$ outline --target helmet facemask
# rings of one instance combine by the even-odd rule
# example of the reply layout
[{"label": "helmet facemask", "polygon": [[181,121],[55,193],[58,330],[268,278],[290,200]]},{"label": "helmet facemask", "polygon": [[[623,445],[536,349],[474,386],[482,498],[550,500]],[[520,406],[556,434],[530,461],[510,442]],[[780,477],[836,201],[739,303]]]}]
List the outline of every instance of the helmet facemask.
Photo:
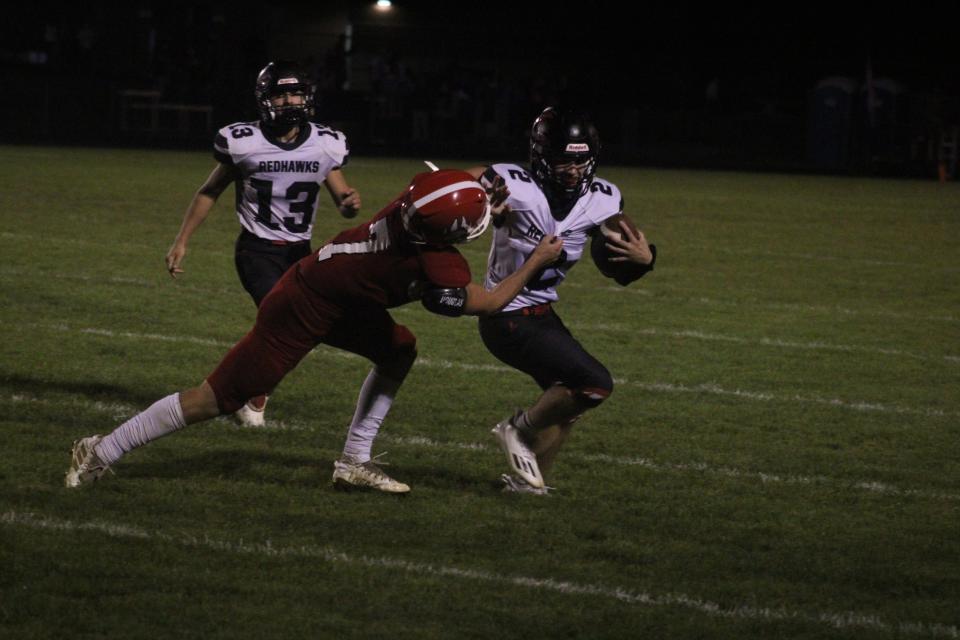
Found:
[{"label": "helmet facemask", "polygon": [[[269,124],[274,124],[280,127],[304,126],[313,114],[313,99],[307,89],[299,87],[291,87],[290,90],[285,90],[281,93],[272,95],[266,98],[261,108],[263,113],[267,114],[267,118],[262,118]],[[300,104],[274,104],[274,99],[285,94],[301,97]]]},{"label": "helmet facemask", "polygon": [[568,202],[578,199],[587,193],[595,175],[597,163],[596,157],[570,154],[566,154],[553,158],[532,153],[531,164],[534,173],[543,187],[548,190],[551,198],[559,202]]},{"label": "helmet facemask", "polygon": [[542,112],[534,123],[530,139],[530,155],[531,171],[552,203],[568,206],[587,193],[595,175],[600,145],[598,132],[588,118],[581,114],[549,108]]},{"label": "helmet facemask", "polygon": [[[261,121],[264,126],[276,130],[285,130],[306,125],[314,113],[314,87],[305,74],[293,63],[281,62],[268,64],[260,73],[257,79],[255,94]],[[274,100],[286,94],[301,97],[297,104],[284,103],[274,104]]]}]

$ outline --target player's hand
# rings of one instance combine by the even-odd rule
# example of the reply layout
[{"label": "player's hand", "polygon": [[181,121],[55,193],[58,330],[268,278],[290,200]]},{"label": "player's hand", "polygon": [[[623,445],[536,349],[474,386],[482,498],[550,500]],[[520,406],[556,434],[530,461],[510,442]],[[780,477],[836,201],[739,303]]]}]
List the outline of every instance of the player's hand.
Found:
[{"label": "player's hand", "polygon": [[361,207],[361,199],[358,191],[352,188],[341,194],[341,198],[339,206],[339,211],[344,218],[353,218],[358,214]]},{"label": "player's hand", "polygon": [[167,269],[171,276],[171,277],[176,278],[178,274],[184,272],[180,265],[186,254],[186,246],[175,243],[168,252],[165,258]]},{"label": "player's hand", "polygon": [[653,254],[642,231],[635,231],[624,222],[620,220],[619,224],[622,233],[622,237],[610,236],[605,236],[607,248],[616,255],[609,258],[609,262],[632,262],[648,266],[653,260]]},{"label": "player's hand", "polygon": [[563,240],[555,235],[545,235],[534,250],[531,257],[539,266],[545,266],[554,263],[560,256],[563,250]]},{"label": "player's hand", "polygon": [[481,182],[487,194],[491,207],[491,214],[495,222],[511,212],[511,208],[506,203],[510,193],[509,189],[501,176],[497,175],[491,183],[484,178]]}]

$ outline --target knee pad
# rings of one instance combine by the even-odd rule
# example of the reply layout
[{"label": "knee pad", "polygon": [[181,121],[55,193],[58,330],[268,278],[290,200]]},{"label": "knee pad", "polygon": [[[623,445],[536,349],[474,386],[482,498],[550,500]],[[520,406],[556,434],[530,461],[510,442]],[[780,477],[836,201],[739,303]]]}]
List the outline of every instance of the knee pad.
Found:
[{"label": "knee pad", "polygon": [[589,408],[594,408],[600,405],[610,394],[612,390],[597,388],[583,387],[578,389],[573,390],[574,395]]},{"label": "knee pad", "polygon": [[598,365],[594,370],[591,370],[581,384],[571,388],[573,395],[590,408],[598,407],[612,392],[614,384],[611,375],[602,365]]}]

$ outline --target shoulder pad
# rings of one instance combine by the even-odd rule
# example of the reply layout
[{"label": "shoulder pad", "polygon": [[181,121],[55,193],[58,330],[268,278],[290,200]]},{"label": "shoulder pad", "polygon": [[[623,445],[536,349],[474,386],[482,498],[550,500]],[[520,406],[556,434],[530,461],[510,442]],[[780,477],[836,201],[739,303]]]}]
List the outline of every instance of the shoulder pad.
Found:
[{"label": "shoulder pad", "polygon": [[347,164],[349,157],[349,147],[346,136],[343,132],[339,131],[320,123],[311,123],[314,130],[314,136],[324,143],[325,150],[334,160],[339,167],[343,167]]},{"label": "shoulder pad", "polygon": [[600,224],[609,217],[624,212],[624,200],[618,187],[611,182],[598,178],[594,178],[588,195],[584,200],[589,216],[596,224]]},{"label": "shoulder pad", "polygon": [[590,191],[595,197],[604,198],[609,198],[616,202],[622,203],[622,197],[619,188],[613,183],[595,176],[590,187]]},{"label": "shoulder pad", "polygon": [[221,128],[215,138],[214,149],[214,155],[217,160],[229,164],[233,164],[233,159],[245,149],[249,150],[251,144],[256,145],[263,139],[258,122],[237,122]]},{"label": "shoulder pad", "polygon": [[518,165],[506,163],[490,165],[484,175],[487,176],[491,172],[504,178],[507,183],[511,183],[534,184],[533,178],[527,170]]}]

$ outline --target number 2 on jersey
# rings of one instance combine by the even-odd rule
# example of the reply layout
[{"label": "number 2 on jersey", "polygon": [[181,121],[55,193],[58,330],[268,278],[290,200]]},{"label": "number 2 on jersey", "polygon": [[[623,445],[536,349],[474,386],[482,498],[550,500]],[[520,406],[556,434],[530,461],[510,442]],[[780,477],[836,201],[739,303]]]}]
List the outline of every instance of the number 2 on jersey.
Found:
[{"label": "number 2 on jersey", "polygon": [[[292,233],[303,233],[309,230],[313,219],[315,203],[320,186],[315,182],[295,182],[289,186],[285,194],[285,199],[290,203],[288,209],[291,214],[299,214],[299,218],[295,217],[284,217],[281,222],[284,228]],[[273,230],[279,230],[281,225],[273,220],[271,204],[273,195],[273,181],[250,178],[250,183],[257,193],[258,208],[256,220],[264,226]],[[301,195],[305,195],[301,201],[296,199]]]}]

